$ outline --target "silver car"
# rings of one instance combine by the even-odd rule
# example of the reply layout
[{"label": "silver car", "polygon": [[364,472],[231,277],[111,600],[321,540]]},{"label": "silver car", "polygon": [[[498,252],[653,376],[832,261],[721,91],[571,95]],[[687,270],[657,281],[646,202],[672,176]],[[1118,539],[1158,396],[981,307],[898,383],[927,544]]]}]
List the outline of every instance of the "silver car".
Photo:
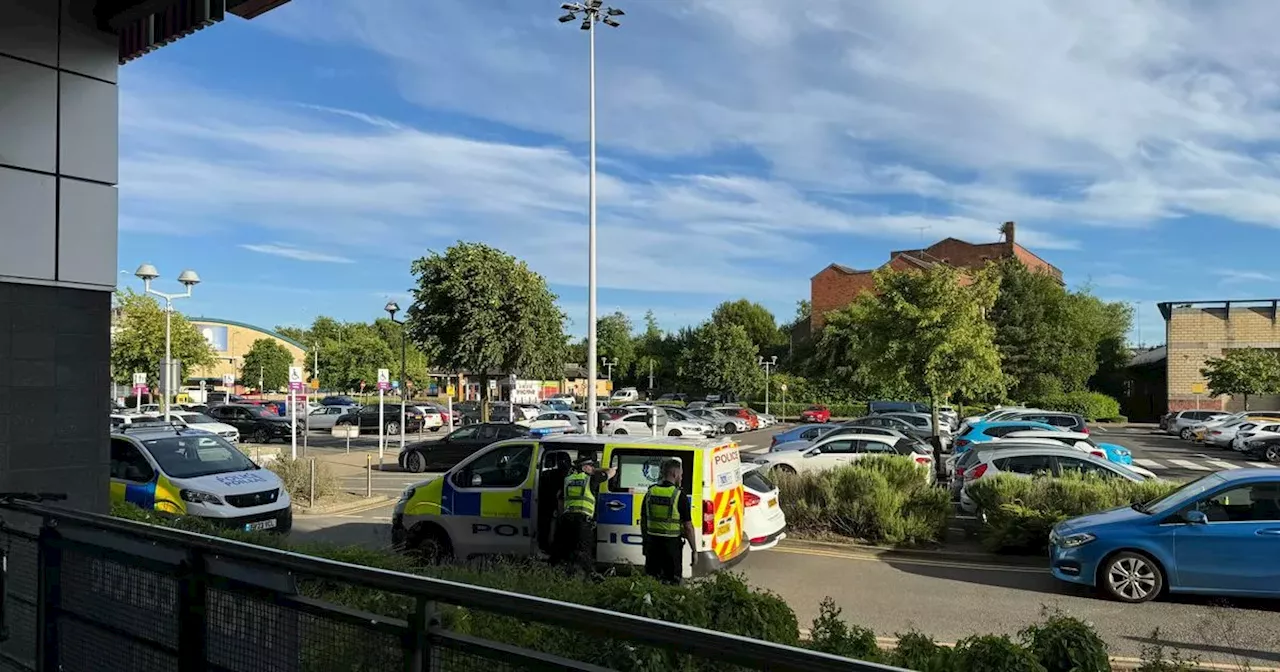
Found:
[{"label": "silver car", "polygon": [[350,412],[354,412],[358,410],[359,406],[344,406],[335,405],[331,406],[321,406],[311,411],[307,416],[305,426],[315,430],[332,430],[338,418],[344,414]]}]

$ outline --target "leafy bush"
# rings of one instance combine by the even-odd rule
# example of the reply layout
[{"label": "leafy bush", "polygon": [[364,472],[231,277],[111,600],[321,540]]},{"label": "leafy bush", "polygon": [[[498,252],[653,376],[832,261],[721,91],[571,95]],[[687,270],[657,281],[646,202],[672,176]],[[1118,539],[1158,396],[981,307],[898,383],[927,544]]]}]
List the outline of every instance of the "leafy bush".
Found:
[{"label": "leafy bush", "polygon": [[[282,454],[280,458],[265,465],[281,479],[287,492],[296,502],[309,501],[311,494],[311,459],[291,459]],[[341,491],[340,481],[334,474],[328,463],[320,460],[315,460],[315,498],[319,500],[334,496]]]},{"label": "leafy bush", "polygon": [[953,649],[939,645],[929,636],[916,631],[898,635],[896,646],[887,656],[887,662],[892,665],[920,672],[947,672],[954,667],[952,657],[954,653]]},{"label": "leafy bush", "polygon": [[1032,653],[1004,635],[970,636],[958,642],[952,657],[952,663],[949,669],[955,672],[1046,672],[1045,667],[1038,662]]},{"label": "leafy bush", "polygon": [[1157,627],[1149,636],[1150,641],[1157,643],[1144,645],[1141,650],[1139,666],[1135,668],[1135,672],[1193,672],[1199,668],[1199,658],[1194,656],[1184,656],[1179,649],[1167,647],[1159,643],[1161,639],[1160,631]]},{"label": "leafy bush", "polygon": [[1049,612],[1045,621],[1027,627],[1020,634],[1024,645],[1049,672],[1109,672],[1111,668],[1106,644],[1092,627],[1085,622],[1057,611]]},{"label": "leafy bush", "polygon": [[1114,418],[1121,415],[1119,403],[1116,399],[1098,392],[1079,391],[1047,395],[1031,401],[1031,406],[1044,409],[1075,413],[1091,421],[1096,421],[1103,418]]},{"label": "leafy bush", "polygon": [[990,550],[1009,551],[1044,552],[1051,527],[1065,519],[1155,499],[1175,490],[1179,484],[1162,481],[1131,482],[1124,480],[1067,474],[1057,478],[1040,477],[1032,478],[1004,475],[979,480],[968,486],[968,493],[987,522],[981,532],[983,542]]},{"label": "leafy bush", "polygon": [[923,544],[939,542],[945,533],[952,508],[948,492],[926,483],[924,468],[909,458],[895,456],[864,459],[836,469],[798,474],[773,473],[780,491],[779,499],[791,529],[798,533],[833,534],[865,540],[874,543],[901,544]]},{"label": "leafy bush", "polygon": [[867,661],[879,661],[882,656],[874,631],[846,623],[841,617],[842,610],[837,606],[832,598],[827,597],[820,603],[819,616],[812,622],[809,647],[820,652]]}]

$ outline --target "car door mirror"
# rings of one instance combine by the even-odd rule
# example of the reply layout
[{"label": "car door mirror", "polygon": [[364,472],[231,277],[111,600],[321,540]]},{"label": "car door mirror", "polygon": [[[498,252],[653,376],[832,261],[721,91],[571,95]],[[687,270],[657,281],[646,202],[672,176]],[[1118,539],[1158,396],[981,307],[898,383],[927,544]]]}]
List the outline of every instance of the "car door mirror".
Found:
[{"label": "car door mirror", "polygon": [[805,453],[805,457],[814,457],[823,453],[820,447],[816,447],[811,449]]},{"label": "car door mirror", "polygon": [[1197,525],[1207,524],[1208,520],[1207,515],[1202,511],[1195,509],[1191,509],[1184,512],[1182,515],[1183,520],[1188,524]]}]

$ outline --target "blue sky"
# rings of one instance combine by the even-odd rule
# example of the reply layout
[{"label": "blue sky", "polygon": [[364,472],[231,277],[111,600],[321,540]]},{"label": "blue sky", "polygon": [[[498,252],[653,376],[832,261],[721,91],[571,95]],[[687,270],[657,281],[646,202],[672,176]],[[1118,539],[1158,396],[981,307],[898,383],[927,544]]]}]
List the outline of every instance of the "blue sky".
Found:
[{"label": "blue sky", "polygon": [[[1276,297],[1275,245],[1280,241],[1280,90],[1273,27],[1280,24],[1280,4],[1264,0],[1229,3],[1016,0],[946,1],[629,0],[622,29],[602,29],[598,37],[599,227],[599,311],[654,312],[665,329],[700,322],[719,301],[747,296],[789,320],[814,274],[833,261],[867,269],[885,261],[887,252],[952,235],[973,242],[997,241],[1000,221],[1017,220],[1018,240],[1106,299],[1134,302],[1140,312],[1134,340],[1163,340],[1156,301]],[[548,0],[296,0],[250,23],[232,17],[121,69],[120,269],[152,261],[169,281],[189,266],[205,279],[183,311],[259,324],[307,324],[318,314],[361,320],[377,317],[387,297],[404,301],[411,260],[460,240],[486,241],[528,262],[547,278],[578,335],[586,327],[586,35],[557,21],[559,3]]]}]

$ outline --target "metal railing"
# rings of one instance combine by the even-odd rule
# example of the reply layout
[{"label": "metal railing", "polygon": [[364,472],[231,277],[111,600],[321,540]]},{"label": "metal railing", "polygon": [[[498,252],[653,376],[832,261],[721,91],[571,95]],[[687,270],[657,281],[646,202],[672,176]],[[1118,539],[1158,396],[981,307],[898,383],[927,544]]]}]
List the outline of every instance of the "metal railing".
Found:
[{"label": "metal railing", "polygon": [[[461,583],[356,565],[36,503],[0,503],[0,514],[27,514],[39,519],[38,533],[0,526],[0,548],[7,549],[5,611],[10,638],[0,645],[0,670],[269,671],[385,670],[434,671],[574,670],[578,671],[690,669],[853,672],[897,669],[778,644],[606,610]],[[539,642],[505,643],[489,631],[481,637],[448,626],[449,620],[481,613],[539,626],[547,637],[568,638],[582,645],[551,647],[559,652],[580,650],[591,663],[537,650]],[[397,616],[343,605],[315,596],[316,585],[326,586],[329,594],[345,591],[386,598],[365,601],[373,610],[394,600],[405,607]]]}]

